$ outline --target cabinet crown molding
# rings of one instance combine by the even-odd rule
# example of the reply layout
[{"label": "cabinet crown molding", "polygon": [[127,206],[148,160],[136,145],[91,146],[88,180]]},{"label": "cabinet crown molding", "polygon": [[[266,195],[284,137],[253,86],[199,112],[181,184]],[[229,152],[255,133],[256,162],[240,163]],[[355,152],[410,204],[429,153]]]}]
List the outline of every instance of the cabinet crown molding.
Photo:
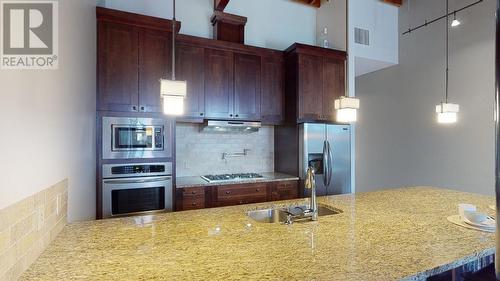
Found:
[{"label": "cabinet crown molding", "polygon": [[[162,31],[171,32],[172,30],[172,20],[138,14],[111,9],[100,7],[96,7],[96,15],[97,21],[104,21],[130,25],[143,28],[154,29]],[[179,33],[181,26],[181,22],[176,20],[176,33]]]}]

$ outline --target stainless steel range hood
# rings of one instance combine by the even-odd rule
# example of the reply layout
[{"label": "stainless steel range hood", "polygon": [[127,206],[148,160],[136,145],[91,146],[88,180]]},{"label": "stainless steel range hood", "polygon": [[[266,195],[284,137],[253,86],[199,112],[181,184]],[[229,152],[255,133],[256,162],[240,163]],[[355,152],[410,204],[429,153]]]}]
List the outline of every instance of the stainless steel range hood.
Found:
[{"label": "stainless steel range hood", "polygon": [[206,121],[201,128],[200,131],[206,132],[223,133],[251,133],[259,131],[261,127],[261,122],[254,122],[232,121]]}]

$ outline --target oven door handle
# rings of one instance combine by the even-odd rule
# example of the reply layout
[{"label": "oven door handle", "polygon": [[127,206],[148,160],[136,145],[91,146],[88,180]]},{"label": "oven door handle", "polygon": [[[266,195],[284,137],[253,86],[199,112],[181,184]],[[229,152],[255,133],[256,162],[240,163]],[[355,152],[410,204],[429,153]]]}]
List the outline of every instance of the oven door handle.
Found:
[{"label": "oven door handle", "polygon": [[129,184],[148,183],[157,182],[168,181],[172,179],[172,177],[170,176],[163,176],[161,177],[151,177],[147,178],[129,179],[112,179],[104,180],[103,183],[108,184]]}]

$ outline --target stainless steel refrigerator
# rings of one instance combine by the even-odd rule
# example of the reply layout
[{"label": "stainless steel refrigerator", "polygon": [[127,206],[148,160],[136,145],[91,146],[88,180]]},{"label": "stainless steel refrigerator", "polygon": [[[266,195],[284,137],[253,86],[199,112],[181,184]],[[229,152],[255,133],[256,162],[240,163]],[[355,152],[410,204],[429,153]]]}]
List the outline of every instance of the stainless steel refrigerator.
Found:
[{"label": "stainless steel refrigerator", "polygon": [[[299,177],[303,180],[305,177],[307,169],[310,165],[314,168],[316,176],[316,191],[318,196],[351,193],[351,150],[350,125],[335,125],[311,123],[299,124],[299,130],[298,134],[299,138]],[[309,190],[304,190],[304,195],[307,196]]]}]

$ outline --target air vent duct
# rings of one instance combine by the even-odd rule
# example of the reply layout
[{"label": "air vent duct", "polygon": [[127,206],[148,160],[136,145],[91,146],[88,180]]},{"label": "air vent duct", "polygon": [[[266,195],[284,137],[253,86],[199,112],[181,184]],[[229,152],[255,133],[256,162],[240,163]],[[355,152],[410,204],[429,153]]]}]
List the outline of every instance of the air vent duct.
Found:
[{"label": "air vent duct", "polygon": [[370,45],[370,31],[365,29],[355,27],[355,43],[365,45]]}]

